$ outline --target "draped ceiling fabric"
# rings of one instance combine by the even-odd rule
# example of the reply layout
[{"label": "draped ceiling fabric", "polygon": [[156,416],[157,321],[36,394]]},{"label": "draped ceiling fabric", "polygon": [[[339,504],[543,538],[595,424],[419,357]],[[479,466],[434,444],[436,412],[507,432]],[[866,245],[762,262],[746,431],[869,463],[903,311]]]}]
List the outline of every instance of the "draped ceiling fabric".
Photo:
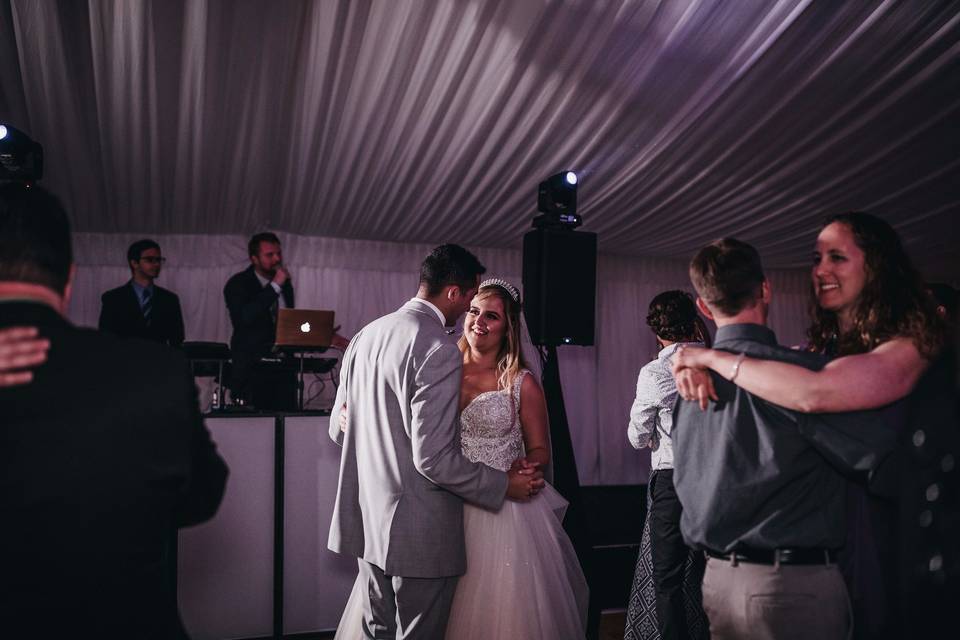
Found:
[{"label": "draped ceiling fabric", "polygon": [[601,250],[626,255],[686,259],[695,248],[718,235],[735,234],[756,244],[771,267],[806,266],[812,231],[825,213],[854,208],[872,210],[896,224],[931,275],[960,277],[954,251],[959,236],[952,219],[960,206],[958,111],[960,104],[960,3],[952,1],[672,0],[653,1],[429,0],[278,2],[224,0],[47,2],[7,0],[0,4],[0,115],[46,145],[49,186],[66,198],[80,231],[245,234],[267,227],[298,234],[411,242],[455,241],[478,246],[517,247],[534,211],[536,185],[547,176],[569,167],[581,172],[580,201],[585,229],[598,232]]},{"label": "draped ceiling fabric", "polygon": [[803,276],[818,223],[828,213],[857,208],[875,212],[895,224],[927,277],[960,282],[957,215],[960,203],[960,3],[951,1],[675,0],[333,0],[270,2],[234,0],[74,1],[0,0],[0,121],[15,125],[45,145],[46,185],[62,197],[76,222],[80,279],[71,316],[83,323],[95,322],[98,292],[123,280],[123,249],[135,237],[157,236],[170,260],[161,282],[182,294],[191,339],[225,339],[229,330],[220,292],[225,276],[244,265],[243,238],[266,227],[280,231],[304,302],[334,309],[350,332],[407,297],[415,265],[429,245],[452,240],[476,248],[492,270],[518,281],[520,240],[534,214],[537,183],[559,170],[576,169],[580,173],[579,204],[585,227],[599,235],[598,345],[590,349],[566,348],[561,357],[581,476],[587,483],[640,481],[648,468],[641,454],[625,451],[623,431],[637,369],[653,351],[641,312],[653,294],[669,286],[687,286],[684,265],[694,250],[714,237],[733,234],[756,245],[775,275],[774,325],[786,341],[802,339],[805,287]]}]

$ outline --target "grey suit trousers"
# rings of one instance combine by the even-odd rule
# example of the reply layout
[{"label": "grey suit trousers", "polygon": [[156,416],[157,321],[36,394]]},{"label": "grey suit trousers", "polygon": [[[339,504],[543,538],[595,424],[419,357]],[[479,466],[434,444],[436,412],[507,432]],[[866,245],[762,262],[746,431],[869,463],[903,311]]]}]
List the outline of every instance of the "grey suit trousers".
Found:
[{"label": "grey suit trousers", "polygon": [[358,560],[360,579],[364,585],[363,596],[363,616],[362,627],[364,637],[377,640],[436,640],[444,637],[455,590],[459,576],[436,578],[412,578],[386,575],[379,567],[360,559]]}]

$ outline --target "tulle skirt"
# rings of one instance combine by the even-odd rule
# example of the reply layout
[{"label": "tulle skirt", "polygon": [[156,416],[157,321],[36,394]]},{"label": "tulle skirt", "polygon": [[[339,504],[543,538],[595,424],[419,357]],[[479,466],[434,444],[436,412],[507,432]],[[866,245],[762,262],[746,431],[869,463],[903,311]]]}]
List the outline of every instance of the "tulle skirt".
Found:
[{"label": "tulle skirt", "polygon": [[[585,638],[588,597],[587,584],[570,541],[561,525],[567,502],[548,484],[534,499],[523,503],[507,500],[498,512],[492,512],[467,504],[464,509],[464,525],[468,572],[458,581],[445,637],[449,640],[503,640],[520,638],[529,639],[571,640]],[[361,639],[362,594],[356,582],[336,634],[336,640],[357,640]]]}]

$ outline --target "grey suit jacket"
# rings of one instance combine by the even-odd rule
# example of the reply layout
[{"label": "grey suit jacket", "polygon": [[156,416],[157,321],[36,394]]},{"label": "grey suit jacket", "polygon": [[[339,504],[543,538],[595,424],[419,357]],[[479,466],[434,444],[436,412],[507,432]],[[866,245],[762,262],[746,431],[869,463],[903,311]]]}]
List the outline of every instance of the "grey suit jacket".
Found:
[{"label": "grey suit jacket", "polygon": [[[413,299],[397,311],[368,324],[352,339],[343,359],[340,384],[330,422],[330,437],[342,447],[338,492],[327,545],[333,551],[360,557],[382,569],[387,575],[427,578],[461,575],[466,569],[463,530],[463,499],[484,508],[499,509],[504,499],[508,482],[506,473],[470,461],[462,455],[457,418],[462,362],[461,353],[432,309]],[[345,403],[350,422],[345,433],[339,429],[339,413]]]}]

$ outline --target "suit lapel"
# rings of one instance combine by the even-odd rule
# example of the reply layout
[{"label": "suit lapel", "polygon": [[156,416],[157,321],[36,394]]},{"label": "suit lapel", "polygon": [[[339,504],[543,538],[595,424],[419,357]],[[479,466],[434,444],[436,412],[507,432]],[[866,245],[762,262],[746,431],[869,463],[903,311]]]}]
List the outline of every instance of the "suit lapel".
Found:
[{"label": "suit lapel", "polygon": [[247,287],[251,292],[255,291],[259,291],[262,287],[257,277],[252,264],[246,269]]}]

